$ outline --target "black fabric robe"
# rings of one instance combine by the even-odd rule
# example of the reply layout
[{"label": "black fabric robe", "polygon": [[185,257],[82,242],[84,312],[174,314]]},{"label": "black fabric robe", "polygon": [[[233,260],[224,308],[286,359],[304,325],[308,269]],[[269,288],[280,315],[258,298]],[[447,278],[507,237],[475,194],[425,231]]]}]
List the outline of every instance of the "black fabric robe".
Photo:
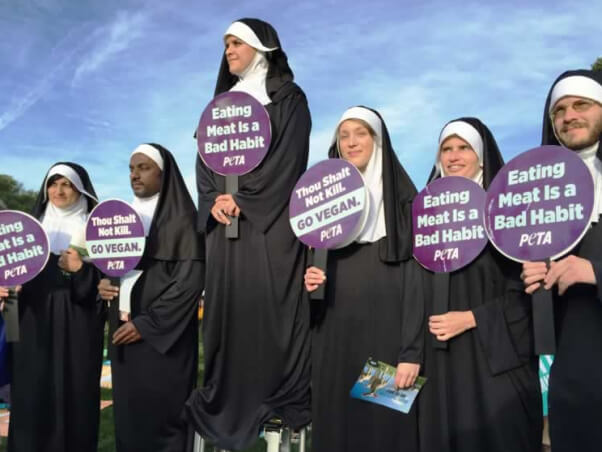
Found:
[{"label": "black fabric robe", "polygon": [[[101,303],[96,300],[97,287],[101,275],[91,264],[85,263],[78,272],[65,275],[58,266],[58,256],[52,253],[44,270],[28,283],[24,284],[19,296],[20,342],[12,343],[11,376],[11,402],[8,451],[15,452],[95,452],[97,447],[100,401],[100,377],[102,364],[104,319]],[[86,171],[78,165],[67,162],[59,162],[70,166],[78,173],[87,192],[95,197],[95,193]],[[43,183],[32,213],[38,220],[43,215],[46,205],[43,199],[46,188]],[[88,212],[96,203],[94,199],[88,198]]]},{"label": "black fabric robe", "polygon": [[[322,301],[315,301],[312,306],[314,322],[312,338],[312,391],[313,401],[312,448],[313,452],[418,451],[417,411],[413,407],[409,414],[403,414],[388,408],[351,398],[350,391],[369,357],[395,366],[401,362],[420,363],[423,321],[423,278],[425,273],[411,257],[411,200],[416,193],[415,188],[399,162],[392,148],[386,126],[382,122],[383,198],[385,213],[386,236],[377,242],[364,244],[354,243],[344,248],[328,251],[326,298]],[[328,151],[331,158],[339,157],[335,145]]]},{"label": "black fabric robe", "polygon": [[[559,296],[556,287],[553,288],[554,300],[557,348],[550,375],[549,394],[549,412],[551,444],[554,452],[599,451],[602,447],[602,431],[599,424],[602,401],[602,364],[599,358],[602,348],[602,266],[602,217],[598,222],[592,225],[578,246],[569,253],[587,259],[592,263],[598,285],[576,284],[568,289],[563,296]],[[549,94],[544,113],[542,145],[560,145],[554,134],[548,111],[550,96]],[[591,78],[602,85],[602,73],[585,70],[563,72],[554,84],[567,77],[577,75]],[[602,159],[602,145],[596,153],[598,159]]]},{"label": "black fabric robe", "polygon": [[[428,379],[419,397],[420,437],[421,452],[479,452],[540,451],[542,434],[542,411],[537,358],[533,353],[531,306],[530,297],[526,296],[519,277],[521,269],[520,264],[508,260],[488,244],[481,254],[467,266],[452,273],[432,275],[426,311],[424,374]],[[428,330],[428,316],[435,314],[469,310],[473,312],[477,326],[445,342],[438,341]],[[483,184],[486,189],[503,163],[495,140],[487,127],[475,118],[459,118],[476,128],[483,140]]]},{"label": "black fabric robe", "polygon": [[[307,165],[311,121],[306,99],[301,89],[293,83],[284,52],[278,50],[265,54],[270,64],[266,84],[272,102],[266,106],[272,126],[272,141],[265,160],[250,173],[239,177],[239,190],[233,197],[240,208],[239,227],[240,237],[235,240],[226,239],[223,225],[216,223],[209,213],[217,195],[225,192],[224,177],[214,173],[197,158],[197,185],[199,193],[199,229],[207,232],[207,277],[203,326],[205,370],[203,387],[194,393],[187,402],[187,418],[201,435],[223,448],[242,449],[256,441],[263,424],[272,418],[279,417],[289,426],[298,428],[310,423],[310,371],[309,306],[303,295],[303,276],[306,260],[305,248],[296,240],[289,223],[288,206],[291,191]],[[253,19],[244,19],[265,46],[280,46],[276,33],[270,25]],[[235,81],[227,72],[227,65],[223,60],[215,95],[229,89]]]},{"label": "black fabric robe", "polygon": [[[195,229],[196,211],[173,156],[160,145],[150,144],[161,152],[164,162],[159,200],[149,231],[144,255],[138,267],[143,273],[134,285],[131,295],[131,317],[142,338],[139,342],[110,347],[113,387],[116,451],[121,452],[180,452],[192,449],[192,433],[182,416],[185,400],[193,389],[197,379],[198,341],[197,307],[204,285],[204,241]],[[118,325],[118,302],[111,303],[111,335]]]}]

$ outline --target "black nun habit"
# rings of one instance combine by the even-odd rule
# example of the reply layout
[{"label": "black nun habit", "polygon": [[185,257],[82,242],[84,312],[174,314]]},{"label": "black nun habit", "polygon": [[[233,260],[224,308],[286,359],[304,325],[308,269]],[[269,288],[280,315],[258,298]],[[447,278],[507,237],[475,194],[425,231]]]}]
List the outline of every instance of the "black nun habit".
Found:
[{"label": "black nun habit", "polygon": [[[277,416],[294,429],[310,422],[310,388],[309,307],[303,293],[303,275],[306,258],[304,247],[296,239],[289,224],[288,203],[294,185],[306,168],[308,155],[311,123],[306,97],[303,92],[293,81],[293,76],[275,30],[268,23],[255,19],[240,19],[242,23],[249,27],[264,47],[278,49],[264,52],[268,65],[264,88],[270,102],[264,105],[271,119],[272,141],[264,161],[251,172],[239,177],[239,190],[233,197],[241,212],[239,219],[240,238],[235,240],[226,239],[223,225],[217,223],[209,213],[216,197],[226,192],[224,177],[214,173],[197,158],[197,185],[199,196],[198,229],[207,234],[207,258],[208,262],[203,329],[205,369],[203,387],[193,394],[187,404],[188,419],[202,436],[224,448],[239,449],[250,446],[257,438],[263,423]],[[215,95],[231,89],[238,79],[229,73],[224,55],[217,82]]]},{"label": "black nun habit", "polygon": [[[346,112],[342,119],[365,119],[377,135],[373,139],[379,143],[382,172],[382,207],[384,211],[384,228],[375,225],[371,230],[382,230],[380,234],[360,234],[359,240],[343,248],[328,251],[326,294],[324,301],[316,301],[312,307],[314,322],[312,338],[312,389],[313,405],[312,450],[317,452],[418,451],[416,408],[406,415],[384,407],[351,398],[350,391],[369,357],[395,366],[399,363],[421,363],[421,355],[423,306],[422,293],[424,272],[411,256],[411,201],[416,193],[416,189],[398,160],[392,147],[386,125],[376,111],[362,107],[354,107]],[[376,166],[379,150],[375,147],[364,177]],[[329,150],[329,158],[339,158],[336,140]],[[366,225],[373,224],[380,209],[374,206]],[[371,194],[371,205],[375,199]]]},{"label": "black nun habit", "polygon": [[[501,255],[490,243],[471,264],[454,272],[434,274],[426,307],[425,350],[424,374],[428,379],[419,398],[421,452],[479,452],[540,451],[542,435],[542,411],[537,358],[533,353],[530,299],[526,294],[519,278],[521,267]],[[480,158],[482,186],[486,189],[502,166],[503,161],[494,137],[486,126],[477,118],[460,118],[449,123],[440,140],[440,147],[447,137],[458,136],[475,148],[481,148]],[[429,316],[444,314],[451,311],[472,311],[477,326],[446,341],[440,341],[428,331]],[[440,166],[436,163],[429,180],[440,178]]]},{"label": "black nun habit", "polygon": [[[159,197],[148,232],[144,254],[137,268],[143,271],[131,290],[131,319],[143,339],[126,345],[110,346],[113,385],[116,451],[121,452],[178,452],[191,449],[192,434],[182,416],[185,401],[195,386],[197,375],[198,322],[197,317],[198,304],[204,285],[204,242],[195,227],[197,212],[172,154],[162,146],[151,144],[160,154],[163,165]],[[112,313],[111,320],[114,325],[117,312]]]},{"label": "black nun habit", "polygon": [[93,265],[84,262],[80,270],[74,273],[65,273],[58,267],[59,249],[66,249],[70,242],[71,234],[76,232],[64,223],[52,233],[47,229],[51,209],[47,194],[48,182],[55,175],[66,177],[79,192],[80,213],[74,225],[83,229],[87,215],[97,203],[96,194],[86,170],[75,163],[60,162],[51,167],[43,182],[32,212],[33,216],[40,220],[47,216],[44,228],[49,236],[52,252],[43,271],[23,286],[19,296],[20,341],[12,344],[11,404],[8,449],[12,452],[95,452],[97,448],[100,395],[100,379],[103,345],[103,325],[102,306],[96,297],[100,274]]},{"label": "black nun habit", "polygon": [[[573,284],[562,296],[558,295],[557,287],[553,287],[557,345],[555,359],[551,369],[549,389],[549,405],[550,435],[554,452],[599,450],[602,446],[602,430],[599,425],[600,411],[602,404],[602,363],[599,358],[602,351],[602,267],[602,227],[599,204],[602,193],[599,170],[602,158],[602,147],[599,139],[596,146],[577,152],[585,161],[598,168],[594,177],[597,203],[594,208],[591,227],[578,245],[569,253],[590,261],[593,267],[597,285]],[[563,73],[553,84],[546,102],[543,121],[542,145],[559,145],[550,116],[551,98],[558,99],[567,95],[585,97],[602,104],[602,71],[576,70]]]}]

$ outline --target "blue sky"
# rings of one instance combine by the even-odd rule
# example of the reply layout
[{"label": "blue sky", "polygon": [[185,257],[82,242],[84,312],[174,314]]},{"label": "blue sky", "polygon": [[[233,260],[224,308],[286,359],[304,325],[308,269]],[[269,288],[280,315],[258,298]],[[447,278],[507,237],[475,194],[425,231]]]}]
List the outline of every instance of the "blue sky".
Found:
[{"label": "blue sky", "polygon": [[298,82],[308,96],[313,121],[310,162],[324,159],[337,119],[348,106],[363,104],[380,110],[387,124],[397,153],[419,189],[423,187],[433,161],[439,131],[446,121],[461,116],[477,116],[491,128],[506,159],[539,144],[543,104],[550,84],[564,70],[589,66],[602,52],[602,46],[596,45],[602,8],[601,2],[490,2],[451,2],[447,1],[295,2],[274,1],[234,2],[111,0],[0,0],[0,25],[4,33],[0,45],[0,173],[12,175],[28,188],[37,189],[47,168],[57,160],[77,161],[88,169],[99,196],[131,199],[127,169],[130,152],[141,142],[159,142],[174,153],[190,189],[194,191],[194,162],[197,143],[191,138],[203,108],[211,98],[223,47],[222,34],[232,20],[242,17],[260,17],[276,27]]}]

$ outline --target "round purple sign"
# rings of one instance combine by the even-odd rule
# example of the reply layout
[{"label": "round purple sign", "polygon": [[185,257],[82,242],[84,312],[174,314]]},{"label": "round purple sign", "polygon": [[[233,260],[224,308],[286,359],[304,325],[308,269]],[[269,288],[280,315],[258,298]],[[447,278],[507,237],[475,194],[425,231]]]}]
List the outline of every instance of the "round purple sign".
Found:
[{"label": "round purple sign", "polygon": [[216,173],[223,175],[241,175],[249,172],[259,165],[268,152],[271,140],[271,125],[269,116],[264,106],[251,95],[241,92],[225,92],[215,97],[208,105],[202,113],[197,130],[197,142],[199,155],[205,164]]},{"label": "round purple sign", "polygon": [[483,223],[485,200],[485,192],[481,186],[466,177],[449,176],[434,180],[423,189],[415,198],[412,205],[413,227],[413,254],[417,261],[427,269],[440,273],[455,271],[472,262],[482,251],[488,242]]},{"label": "round purple sign", "polygon": [[29,281],[35,277],[46,265],[49,255],[49,244],[47,236],[41,224],[33,217],[22,212],[10,210],[0,211],[0,286],[13,287]]},{"label": "round purple sign", "polygon": [[521,262],[541,260],[549,258],[554,259],[563,255],[575,246],[585,233],[590,222],[594,198],[593,180],[590,171],[576,153],[559,146],[542,146],[522,153],[506,164],[498,173],[489,187],[486,199],[485,224],[487,233],[491,241],[501,253],[513,260]]},{"label": "round purple sign", "polygon": [[145,245],[145,234],[142,221],[136,211],[126,202],[114,199],[105,201],[97,205],[90,214],[86,227],[86,246],[90,257],[95,266],[108,275],[114,277],[121,277],[136,267],[143,254]]},{"label": "round purple sign", "polygon": [[329,159],[320,162],[308,169],[301,177],[292,192],[289,206],[290,224],[296,236],[305,244],[313,248],[332,249],[344,247],[355,240],[362,230],[368,213],[368,197],[363,179],[359,171],[350,163],[341,159]]}]

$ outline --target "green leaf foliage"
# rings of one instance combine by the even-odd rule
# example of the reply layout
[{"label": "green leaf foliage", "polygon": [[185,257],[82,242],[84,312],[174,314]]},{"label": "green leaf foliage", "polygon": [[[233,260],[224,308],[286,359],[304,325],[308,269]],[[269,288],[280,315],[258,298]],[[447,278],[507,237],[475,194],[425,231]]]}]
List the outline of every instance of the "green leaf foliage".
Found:
[{"label": "green leaf foliage", "polygon": [[28,213],[31,212],[37,196],[37,192],[33,190],[28,190],[24,189],[23,185],[16,180],[11,175],[0,174],[0,208],[23,211]]}]

